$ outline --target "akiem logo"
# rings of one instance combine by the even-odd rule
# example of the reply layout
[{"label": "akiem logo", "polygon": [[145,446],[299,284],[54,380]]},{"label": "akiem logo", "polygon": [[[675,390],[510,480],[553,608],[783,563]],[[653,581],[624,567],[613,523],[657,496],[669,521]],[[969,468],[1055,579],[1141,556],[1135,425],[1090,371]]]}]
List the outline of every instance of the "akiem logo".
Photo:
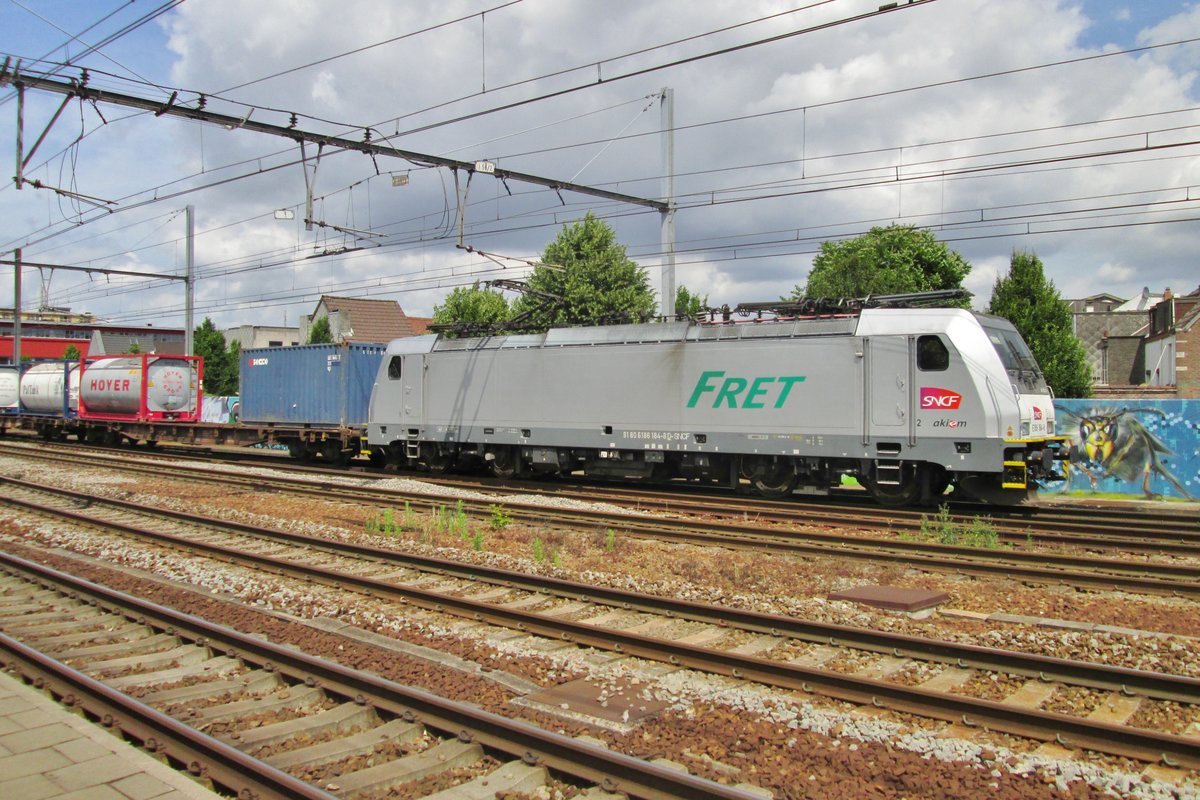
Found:
[{"label": "akiem logo", "polygon": [[939,410],[957,410],[961,405],[962,395],[950,390],[931,387],[922,387],[920,393],[920,409]]}]

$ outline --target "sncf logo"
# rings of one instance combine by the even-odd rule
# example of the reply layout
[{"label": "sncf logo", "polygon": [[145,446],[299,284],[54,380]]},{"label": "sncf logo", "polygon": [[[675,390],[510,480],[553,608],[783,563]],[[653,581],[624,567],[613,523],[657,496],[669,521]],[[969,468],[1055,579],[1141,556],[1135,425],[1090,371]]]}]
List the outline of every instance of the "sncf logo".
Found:
[{"label": "sncf logo", "polygon": [[962,395],[953,391],[939,388],[927,387],[922,387],[920,394],[920,405],[921,409],[940,410],[951,410],[958,409],[961,403]]},{"label": "sncf logo", "polygon": [[1043,417],[1042,410],[1038,407],[1034,406],[1033,408],[1032,406],[1033,418],[1034,421],[1041,421]]}]

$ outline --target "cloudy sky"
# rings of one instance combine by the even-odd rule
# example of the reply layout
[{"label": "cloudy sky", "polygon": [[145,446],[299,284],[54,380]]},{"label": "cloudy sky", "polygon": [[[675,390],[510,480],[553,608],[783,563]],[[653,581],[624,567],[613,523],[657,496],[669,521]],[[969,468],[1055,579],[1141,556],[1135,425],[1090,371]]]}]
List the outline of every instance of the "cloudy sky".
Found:
[{"label": "cloudy sky", "polygon": [[[190,107],[262,123],[462,161],[655,201],[666,197],[662,91],[673,93],[676,280],[716,304],[776,299],[804,281],[819,244],[897,222],[927,228],[974,265],[966,283],[982,309],[1015,249],[1034,251],[1064,297],[1200,287],[1200,3],[1161,0],[924,0],[881,11],[878,0],[452,0],[398,3],[359,0],[0,0],[0,51],[26,74],[65,82],[88,70],[88,85],[125,96]],[[24,106],[25,179],[43,185],[0,186],[0,252],[22,247],[24,261],[181,276],[186,262],[184,207],[195,206],[196,321],[294,325],[325,293],[395,299],[411,314],[428,315],[452,287],[500,277],[518,280],[563,225],[591,212],[607,221],[658,287],[663,253],[660,213],[650,207],[387,155],[300,145],[290,139],[106,103],[83,102],[29,87]],[[21,304],[67,306],[117,322],[183,325],[183,293],[180,282],[29,268]],[[16,92],[0,87],[0,158],[14,159],[18,129]],[[12,268],[0,265],[0,305],[12,305]],[[312,230],[306,229],[306,162],[313,191]]]}]

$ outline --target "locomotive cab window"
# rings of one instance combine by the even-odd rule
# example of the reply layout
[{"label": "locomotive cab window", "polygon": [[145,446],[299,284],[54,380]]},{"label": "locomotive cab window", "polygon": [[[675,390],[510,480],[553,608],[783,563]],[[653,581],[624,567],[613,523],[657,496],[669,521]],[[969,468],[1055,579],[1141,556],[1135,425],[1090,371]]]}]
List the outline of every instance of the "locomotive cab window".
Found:
[{"label": "locomotive cab window", "polygon": [[402,375],[402,356],[397,355],[391,358],[388,365],[388,376],[389,380],[400,380]]},{"label": "locomotive cab window", "polygon": [[949,368],[949,351],[938,335],[924,335],[917,338],[917,367],[923,371],[943,371]]}]

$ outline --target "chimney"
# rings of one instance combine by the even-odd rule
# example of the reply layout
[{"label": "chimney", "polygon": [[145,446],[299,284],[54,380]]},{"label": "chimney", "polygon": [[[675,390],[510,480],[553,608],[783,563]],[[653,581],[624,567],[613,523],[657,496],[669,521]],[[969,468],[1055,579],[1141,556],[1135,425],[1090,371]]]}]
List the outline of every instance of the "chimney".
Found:
[{"label": "chimney", "polygon": [[1163,297],[1164,301],[1172,299],[1173,295],[1169,286],[1164,290]]}]

